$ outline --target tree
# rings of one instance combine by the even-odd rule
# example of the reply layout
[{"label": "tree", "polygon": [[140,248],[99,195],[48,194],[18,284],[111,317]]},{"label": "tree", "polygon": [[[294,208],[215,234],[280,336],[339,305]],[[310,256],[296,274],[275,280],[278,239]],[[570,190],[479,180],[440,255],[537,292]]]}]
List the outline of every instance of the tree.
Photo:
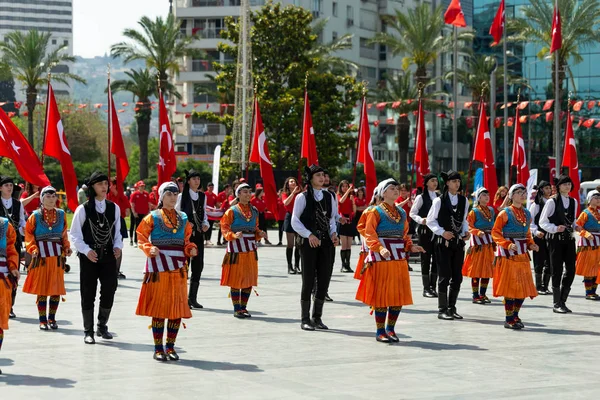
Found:
[{"label": "tree", "polygon": [[[26,102],[28,113],[28,140],[35,149],[34,136],[34,124],[33,117],[37,102],[38,90],[48,83],[48,70],[51,71],[61,64],[74,62],[75,58],[65,53],[68,46],[64,45],[51,49],[49,44],[51,33],[30,30],[26,33],[15,31],[6,34],[3,42],[0,42],[0,49],[3,54],[2,62],[10,68],[15,79],[21,82],[26,90]],[[66,84],[73,80],[85,83],[84,79],[74,74],[66,72],[52,72],[51,80]]]},{"label": "tree", "polygon": [[[253,60],[252,74],[257,90],[256,96],[260,104],[262,117],[268,136],[271,158],[276,168],[282,170],[297,170],[301,143],[305,77],[309,70],[308,89],[320,163],[334,171],[348,159],[343,153],[356,142],[350,134],[354,118],[353,109],[360,97],[362,87],[353,77],[318,71],[319,58],[308,55],[314,48],[317,37],[311,26],[312,16],[310,12],[300,7],[288,6],[283,8],[279,3],[269,4],[259,10],[251,13],[252,24],[251,39]],[[239,40],[239,26],[233,18],[227,18],[227,30],[222,32],[222,37],[230,42],[219,43],[219,50],[233,57],[237,57],[237,44]],[[215,63],[217,86],[225,90],[235,81],[235,65],[224,65]],[[226,139],[223,148],[222,169],[232,169],[228,157],[231,141]]]},{"label": "tree", "polygon": [[[143,177],[139,168],[139,164],[130,164],[130,172],[128,176],[128,180],[133,183],[138,180],[142,179],[148,182],[157,182],[157,168],[150,169],[148,176]],[[152,138],[147,141],[147,147],[148,161],[151,165],[155,165],[158,163],[159,151],[159,138]],[[129,154],[129,159],[139,159],[141,154],[141,147],[137,145],[133,145]]]},{"label": "tree", "polygon": [[[360,67],[355,63],[336,55],[340,51],[352,49],[352,39],[354,35],[347,33],[329,42],[323,43],[318,40],[314,41],[312,46],[307,52],[307,56],[312,59],[316,63],[315,71],[320,73],[327,72],[331,72],[335,74],[344,75],[349,73],[356,75]],[[321,38],[330,18],[316,20],[312,26],[312,33]]]},{"label": "tree", "polygon": [[0,64],[0,98],[7,103],[2,106],[2,109],[6,112],[16,112],[17,110],[14,103],[16,100],[15,92],[14,90],[15,82],[9,67],[5,65]]}]

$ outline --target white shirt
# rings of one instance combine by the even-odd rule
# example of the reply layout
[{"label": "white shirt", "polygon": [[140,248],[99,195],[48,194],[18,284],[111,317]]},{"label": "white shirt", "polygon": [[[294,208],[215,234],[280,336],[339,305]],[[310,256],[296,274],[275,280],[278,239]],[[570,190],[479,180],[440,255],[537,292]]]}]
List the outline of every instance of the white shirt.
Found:
[{"label": "white shirt", "polygon": [[[549,218],[553,216],[555,209],[555,202],[551,199],[547,200],[541,213],[540,220],[539,222],[542,229],[551,234],[554,234],[558,232],[558,226],[550,222]],[[561,197],[564,208],[567,209],[569,205],[569,201],[570,197],[561,194],[560,198]],[[573,231],[576,226],[576,215],[573,219],[572,225]],[[575,213],[577,211],[578,203],[574,198]]]},{"label": "white shirt", "polygon": [[[209,223],[208,222],[206,208],[207,207],[206,202],[206,197],[205,197],[203,206],[204,210],[204,215],[202,223],[203,226],[210,227]],[[191,189],[189,189],[189,193],[191,198],[193,201],[197,201],[199,197],[199,194]],[[181,202],[182,196],[181,192],[178,196],[175,208],[178,211],[182,211],[181,208]],[[192,223],[192,221],[189,222]]]},{"label": "white shirt", "polygon": [[[300,220],[300,218],[306,206],[306,197],[307,192],[297,194],[295,202],[291,220],[292,227],[296,233],[305,238],[307,238],[313,233],[309,230],[308,230]],[[329,223],[329,233],[331,237],[336,232],[336,216],[338,216],[337,203],[336,199],[332,195],[332,206],[331,217]],[[314,188],[314,197],[315,201],[322,201],[324,194],[328,190],[324,189],[318,190]]]},{"label": "white shirt", "polygon": [[[87,217],[85,212],[84,205],[79,205],[75,211],[70,229],[70,240],[80,254],[87,255],[92,249],[85,242],[83,236],[82,228]],[[122,237],[120,231],[121,227],[120,214],[120,209],[115,203],[115,214],[114,233],[113,248],[117,248],[122,249],[123,247]],[[95,208],[98,213],[104,213],[106,209],[106,200],[99,201],[94,198]]]},{"label": "white shirt", "polygon": [[[535,222],[535,218],[537,214],[541,211],[539,205],[534,202],[532,202],[529,207],[528,210],[530,211],[531,217],[531,221],[530,228],[532,236],[536,236],[539,231],[539,227],[538,226]],[[545,199],[546,204],[548,200],[549,199]],[[541,224],[541,217],[540,219],[540,226]]]},{"label": "white shirt", "polygon": [[[423,224],[423,218],[418,215],[419,211],[423,204],[422,196],[426,193],[424,193],[417,196],[410,210],[409,214],[410,218],[418,224]],[[428,190],[429,196],[431,200],[435,200],[438,197],[436,192]]]},{"label": "white shirt", "polygon": [[[437,197],[433,202],[432,206],[427,216],[427,225],[430,230],[436,235],[441,236],[446,230],[438,224],[438,217],[441,206],[441,197]],[[461,236],[463,236],[468,232],[469,228],[468,223],[466,219],[469,209],[469,202],[465,200],[465,207],[462,225],[462,229]],[[452,195],[454,194],[448,193],[451,203],[454,206],[458,204],[458,194]]]},{"label": "white shirt", "polygon": [[[24,209],[24,207],[21,203],[18,229],[19,227],[19,232],[23,237],[24,235],[24,230],[26,225],[26,221]],[[13,207],[13,199],[12,197],[8,199],[6,199],[2,198],[2,204],[7,210]]]}]

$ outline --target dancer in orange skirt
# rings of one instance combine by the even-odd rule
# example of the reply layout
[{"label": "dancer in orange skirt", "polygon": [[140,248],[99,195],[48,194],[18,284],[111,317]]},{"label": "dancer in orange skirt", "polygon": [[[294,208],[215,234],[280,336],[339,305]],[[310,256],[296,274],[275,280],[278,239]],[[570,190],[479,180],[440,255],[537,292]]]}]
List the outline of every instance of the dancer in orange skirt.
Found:
[{"label": "dancer in orange skirt", "polygon": [[494,208],[488,205],[490,201],[490,196],[487,188],[481,187],[475,192],[475,203],[473,209],[468,213],[467,220],[471,236],[470,241],[470,246],[463,264],[462,272],[463,276],[470,277],[473,296],[472,302],[476,304],[485,304],[491,302],[486,294],[489,281],[493,276],[494,246],[491,233],[496,217]]},{"label": "dancer in orange skirt", "polygon": [[594,190],[589,192],[587,196],[588,208],[582,212],[576,222],[576,229],[580,235],[577,252],[576,267],[576,274],[584,277],[584,283],[587,300],[600,300],[600,297],[596,293],[600,264],[600,213],[598,209],[600,205],[600,192]]},{"label": "dancer in orange skirt", "polygon": [[368,213],[364,233],[369,252],[365,259],[363,278],[360,282],[356,295],[356,299],[370,306],[374,309],[377,330],[376,335],[376,341],[387,343],[400,341],[395,332],[395,324],[403,306],[413,304],[407,260],[406,255],[411,252],[424,252],[423,248],[413,244],[408,234],[409,228],[406,212],[399,206],[394,205],[399,195],[399,185],[394,179],[388,179],[380,183],[377,191],[383,200],[373,211]]},{"label": "dancer in orange skirt", "polygon": [[[0,348],[1,350],[4,336],[4,330],[8,330],[9,315],[12,307],[12,290],[17,287],[17,283],[20,276],[18,269],[19,255],[16,250],[15,245],[17,238],[16,232],[7,218],[0,217]],[[3,372],[0,369],[0,374]]]},{"label": "dancer in orange skirt", "polygon": [[354,274],[354,279],[361,280],[363,271],[364,263],[365,258],[368,253],[368,247],[365,240],[365,235],[364,231],[366,227],[366,218],[368,213],[374,211],[376,207],[380,202],[380,198],[376,188],[373,193],[373,197],[369,205],[362,213],[357,223],[356,228],[359,234],[361,243],[361,249],[359,253],[359,257],[357,263]]},{"label": "dancer in orange skirt", "polygon": [[529,250],[538,251],[539,247],[535,244],[530,231],[531,216],[528,210],[522,206],[526,203],[527,191],[524,185],[516,184],[511,187],[508,194],[508,206],[499,213],[492,231],[492,237],[497,244],[494,274],[493,296],[504,296],[506,320],[504,327],[508,329],[522,329],[524,325],[519,317],[519,312],[525,298],[529,297],[532,299],[538,295],[531,273]]},{"label": "dancer in orange skirt", "polygon": [[[57,330],[56,314],[60,301],[60,296],[66,294],[64,280],[64,272],[67,258],[72,253],[67,233],[67,224],[64,210],[56,208],[57,197],[55,188],[48,186],[43,188],[40,195],[42,207],[34,211],[27,220],[25,231],[25,241],[26,249],[32,258],[22,292],[37,295],[37,304],[39,319],[39,329],[46,331],[50,329]],[[47,309],[48,298],[50,296],[49,313]]]},{"label": "dancer in orange skirt", "polygon": [[[197,256],[197,245],[190,242],[192,227],[187,218],[186,214],[175,210],[179,189],[177,184],[173,182],[164,182],[159,189],[159,201],[158,208],[143,218],[137,228],[137,234],[139,246],[148,257],[145,265],[144,278],[137,307],[136,314],[152,317],[152,329],[155,348],[154,359],[163,362],[169,360],[180,360],[174,348],[182,318],[191,318],[192,315],[188,304],[187,281],[187,258]],[[166,353],[163,344],[163,338],[165,322],[168,318],[167,328]]]},{"label": "dancer in orange skirt", "polygon": [[228,243],[222,266],[221,286],[230,286],[230,294],[234,309],[234,317],[242,319],[252,317],[247,310],[247,305],[253,286],[257,286],[258,278],[258,262],[256,240],[265,237],[265,233],[258,228],[258,211],[249,204],[252,195],[250,185],[243,183],[237,187],[235,193],[238,203],[226,211],[220,223],[223,237]]}]

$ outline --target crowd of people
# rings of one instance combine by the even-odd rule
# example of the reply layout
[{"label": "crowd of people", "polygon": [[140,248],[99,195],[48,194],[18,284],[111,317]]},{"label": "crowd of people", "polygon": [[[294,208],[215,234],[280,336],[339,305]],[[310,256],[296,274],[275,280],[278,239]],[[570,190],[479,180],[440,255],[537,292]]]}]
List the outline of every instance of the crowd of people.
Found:
[{"label": "crowd of people", "polygon": [[[335,188],[323,167],[312,165],[304,169],[303,182],[290,176],[279,192],[277,215],[270,216],[279,226],[277,245],[282,246],[285,233],[288,274],[302,274],[300,297],[300,325],[302,330],[329,329],[323,321],[324,303],[332,300],[328,294],[338,244],[342,271],[352,273],[359,282],[355,298],[372,308],[376,323],[375,339],[383,343],[399,342],[394,327],[403,307],[413,304],[408,262],[411,254],[420,255],[423,297],[437,300],[437,315],[440,320],[463,320],[456,306],[464,276],[471,279],[472,303],[489,304],[488,285],[493,281],[492,296],[503,298],[506,329],[517,330],[525,328],[519,314],[525,299],[543,295],[553,295],[553,313],[570,314],[567,303],[575,275],[582,276],[586,300],[600,300],[597,290],[600,262],[600,192],[594,189],[586,196],[587,208],[578,215],[579,201],[569,196],[573,184],[568,176],[560,176],[554,183],[538,182],[534,201],[527,207],[527,189],[521,184],[500,188],[495,195],[480,187],[473,195],[473,205],[464,194],[460,173],[452,171],[438,175],[424,175],[422,188],[411,193],[411,188],[392,179],[382,180],[368,200],[366,187],[342,180]],[[218,193],[211,182],[203,191],[199,172],[190,169],[184,177],[146,192],[144,181],[137,182],[132,193],[119,193],[116,181],[99,172],[92,174],[79,191],[79,203],[69,227],[65,212],[58,207],[58,193],[54,187],[17,186],[11,177],[0,177],[0,348],[11,317],[20,277],[20,263],[23,259],[28,270],[22,291],[36,296],[40,330],[59,330],[56,318],[61,297],[65,294],[64,274],[68,257],[75,251],[79,260],[81,305],[85,344],[94,344],[97,337],[112,340],[108,325],[119,277],[125,279],[120,270],[125,239],[145,253],[146,261],[136,314],[150,318],[155,351],[153,356],[157,361],[178,360],[175,344],[182,319],[193,317],[191,310],[204,308],[198,301],[205,246],[212,246],[212,230],[218,221],[217,245],[225,245],[220,285],[229,287],[234,317],[240,319],[252,318],[247,306],[254,287],[258,286],[258,253],[261,242],[270,243],[267,228],[267,209],[261,184],[251,187],[243,178],[227,185]],[[360,240],[360,251],[354,272],[350,259],[355,236]],[[534,275],[530,266],[530,250],[533,254]],[[131,216],[129,232],[124,218]],[[96,314],[98,283],[100,295]]]}]

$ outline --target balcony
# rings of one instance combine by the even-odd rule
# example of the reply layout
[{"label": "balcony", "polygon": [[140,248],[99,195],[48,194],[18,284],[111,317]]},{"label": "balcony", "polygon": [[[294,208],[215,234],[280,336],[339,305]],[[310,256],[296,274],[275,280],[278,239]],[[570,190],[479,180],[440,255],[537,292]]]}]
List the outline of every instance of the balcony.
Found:
[{"label": "balcony", "polygon": [[380,57],[377,56],[379,55],[377,50],[373,48],[361,47],[360,48],[359,53],[360,57],[372,59],[376,60]]},{"label": "balcony", "polygon": [[[185,8],[210,7],[239,7],[241,4],[241,0],[177,0],[176,4],[178,8]],[[250,6],[261,6],[265,5],[266,0],[249,0]]]}]

